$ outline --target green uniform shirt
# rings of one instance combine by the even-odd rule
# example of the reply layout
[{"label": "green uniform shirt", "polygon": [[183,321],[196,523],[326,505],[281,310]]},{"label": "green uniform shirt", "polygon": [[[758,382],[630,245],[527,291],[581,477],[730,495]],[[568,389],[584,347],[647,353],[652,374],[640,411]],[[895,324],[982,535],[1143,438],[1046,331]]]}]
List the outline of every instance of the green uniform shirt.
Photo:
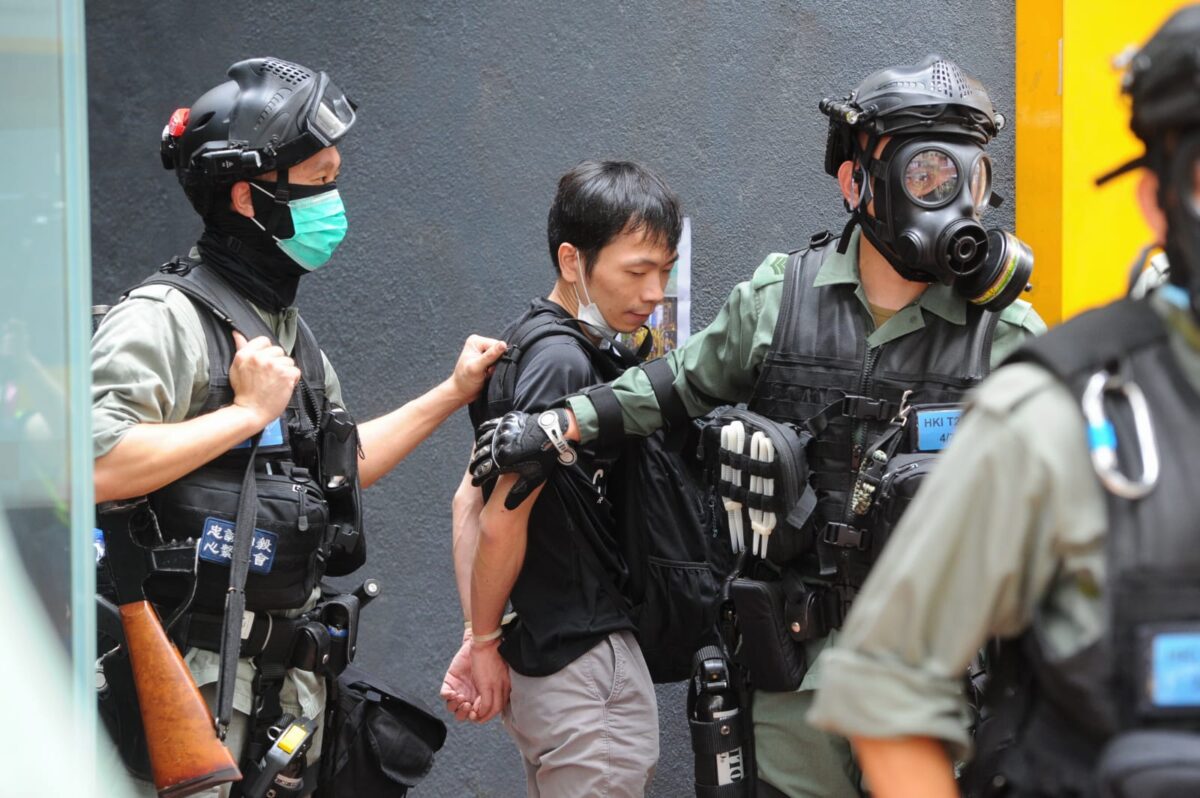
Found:
[{"label": "green uniform shirt", "polygon": [[[130,428],[139,423],[177,423],[196,417],[205,400],[209,384],[207,342],[195,307],[188,297],[169,286],[153,285],[138,288],[108,313],[92,340],[92,399],[93,451],[96,459],[110,452]],[[290,670],[298,704],[288,705],[289,688],[284,695],[285,711],[320,718],[325,696],[324,679],[303,671]],[[291,352],[297,338],[298,314],[294,306],[274,314],[255,307],[286,352]],[[185,658],[199,687],[216,682],[219,668],[218,653],[191,648]],[[233,706],[238,711],[249,715],[252,705],[253,662],[239,659]],[[341,387],[333,367],[322,353],[325,369],[325,392],[331,403],[343,406]],[[287,614],[295,614],[309,608],[319,596],[319,588],[307,606]],[[319,751],[319,731],[313,750]]]},{"label": "green uniform shirt", "polygon": [[[750,398],[772,339],[781,303],[786,254],[772,253],[757,267],[751,280],[737,285],[713,322],[666,356],[675,376],[675,388],[691,416],[702,416],[719,404],[745,402]],[[869,346],[878,346],[925,327],[924,312],[932,313],[960,326],[965,324],[967,302],[946,285],[933,284],[912,304],[900,310],[867,338]],[[662,426],[661,414],[648,378],[640,369],[629,369],[612,386],[623,411],[625,432],[645,436]],[[1002,311],[992,347],[993,365],[1015,350],[1026,337],[1043,333],[1047,327],[1028,303],[1020,300]],[[855,231],[844,255],[831,251],[817,274],[815,286],[851,284],[869,319],[870,311],[857,269],[860,231]],[[585,443],[598,435],[597,415],[590,400],[580,395],[569,400]]]},{"label": "green uniform shirt", "polygon": [[[1090,461],[1084,421],[1078,403],[1063,384],[1036,365],[1018,364],[1000,369],[979,388],[942,459],[906,513],[854,603],[836,646],[825,652],[826,676],[808,720],[814,725],[839,734],[873,737],[925,736],[944,740],[959,759],[969,751],[961,683],[968,662],[987,637],[1016,635],[1031,627],[1051,656],[1064,658],[1095,642],[1103,631],[1106,515],[1105,498]],[[1191,384],[1200,390],[1200,333],[1187,315],[1156,296],[1151,303],[1170,321],[1172,349]]]},{"label": "green uniform shirt", "polygon": [[[139,423],[177,423],[196,417],[207,395],[209,362],[205,336],[195,307],[187,296],[168,286],[154,285],[138,288],[108,313],[92,341],[92,398],[93,454],[97,459],[110,451],[129,428]],[[297,336],[298,314],[294,306],[273,314],[255,307],[286,352],[291,352]],[[340,382],[329,360],[322,354],[325,370],[325,393],[332,403],[343,406]]]},{"label": "green uniform shirt", "polygon": [[[675,376],[674,386],[691,417],[701,416],[720,404],[749,401],[771,343],[780,308],[787,254],[773,253],[756,269],[751,281],[738,284],[713,322],[666,356]],[[923,328],[925,311],[959,325],[966,324],[966,301],[946,285],[933,284],[912,304],[896,312],[894,316],[868,336],[868,345],[878,346]],[[625,432],[636,435],[648,435],[660,427],[663,421],[651,384],[641,369],[629,369],[611,385],[623,411]],[[1045,332],[1045,324],[1027,302],[1019,300],[1001,313],[994,338],[990,362],[997,364],[1018,347],[1027,337]],[[870,309],[858,272],[858,249],[861,233],[856,229],[844,255],[832,250],[822,265],[814,282],[815,286],[850,284],[869,319]],[[800,689],[809,691],[821,685],[825,668],[822,652],[836,637],[836,632],[806,644],[808,667]],[[584,395],[568,400],[585,442],[598,435],[597,415],[591,401]]]}]

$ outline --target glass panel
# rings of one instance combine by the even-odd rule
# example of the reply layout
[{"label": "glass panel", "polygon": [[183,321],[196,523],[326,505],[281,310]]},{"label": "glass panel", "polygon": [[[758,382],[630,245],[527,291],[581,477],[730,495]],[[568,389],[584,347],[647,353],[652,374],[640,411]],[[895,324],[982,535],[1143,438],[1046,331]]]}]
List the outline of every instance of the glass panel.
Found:
[{"label": "glass panel", "polygon": [[0,433],[0,578],[5,586],[2,605],[11,622],[5,647],[23,653],[0,663],[1,702],[21,720],[0,730],[0,745],[12,761],[25,765],[6,776],[4,794],[123,795],[121,774],[106,773],[95,781],[95,669],[93,515],[90,426],[90,275],[86,103],[82,0],[0,0],[0,152],[4,153],[5,176],[0,183]]}]

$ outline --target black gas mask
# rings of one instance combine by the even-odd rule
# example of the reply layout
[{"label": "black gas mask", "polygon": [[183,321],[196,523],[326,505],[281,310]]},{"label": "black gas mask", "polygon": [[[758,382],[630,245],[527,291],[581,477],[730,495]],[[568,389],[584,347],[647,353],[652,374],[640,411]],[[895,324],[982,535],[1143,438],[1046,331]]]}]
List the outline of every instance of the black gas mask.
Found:
[{"label": "black gas mask", "polygon": [[[836,177],[845,161],[855,161],[860,195],[838,247],[844,253],[854,225],[862,225],[864,234],[904,279],[949,284],[965,299],[990,311],[999,311],[1013,302],[1027,286],[1034,260],[1030,248],[1006,230],[982,228],[979,217],[987,205],[998,206],[1001,200],[991,192],[991,164],[983,148],[1005,125],[1004,115],[997,113],[982,83],[952,62],[932,54],[916,64],[892,67],[870,74],[849,96],[823,99],[818,109],[830,119],[825,158],[825,172]],[[891,137],[878,159],[873,156],[877,143]],[[866,213],[873,198],[873,215]]]},{"label": "black gas mask", "polygon": [[[872,180],[862,183],[862,193],[852,221],[862,225],[863,233],[905,280],[950,284],[964,299],[997,312],[1013,302],[1027,286],[1033,264],[1032,250],[1012,234],[997,228],[986,230],[979,221],[985,207],[999,203],[991,190],[992,166],[983,146],[969,137],[894,136],[877,159],[859,151],[860,163],[865,161]],[[874,216],[867,214],[867,205],[874,199]]]}]

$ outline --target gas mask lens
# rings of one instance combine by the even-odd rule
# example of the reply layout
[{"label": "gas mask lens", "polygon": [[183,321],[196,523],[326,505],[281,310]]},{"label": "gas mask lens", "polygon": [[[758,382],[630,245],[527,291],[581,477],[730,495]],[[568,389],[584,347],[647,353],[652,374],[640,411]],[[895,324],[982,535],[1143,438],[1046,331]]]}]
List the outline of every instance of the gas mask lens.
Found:
[{"label": "gas mask lens", "polygon": [[911,157],[905,167],[904,174],[904,187],[906,192],[914,202],[927,207],[936,207],[946,203],[958,194],[959,173],[957,164],[948,153],[935,149],[926,149],[918,152]]},{"label": "gas mask lens", "polygon": [[991,196],[991,167],[990,160],[986,155],[982,155],[976,160],[972,170],[970,187],[977,214],[981,214],[988,203]]}]

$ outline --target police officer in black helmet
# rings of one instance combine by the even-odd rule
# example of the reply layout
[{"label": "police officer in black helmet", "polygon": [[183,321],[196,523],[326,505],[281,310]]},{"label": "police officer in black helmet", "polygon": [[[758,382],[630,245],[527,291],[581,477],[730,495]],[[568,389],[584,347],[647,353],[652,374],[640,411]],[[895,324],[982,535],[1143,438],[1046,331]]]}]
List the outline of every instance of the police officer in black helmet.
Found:
[{"label": "police officer in black helmet", "polygon": [[[230,66],[228,79],[171,116],[160,141],[163,165],[174,171],[205,226],[190,255],[173,259],[108,311],[93,339],[93,413],[96,497],[108,539],[135,539],[142,546],[195,552],[194,588],[188,574],[157,572],[146,583],[147,596],[174,619],[169,628],[244,775],[234,794],[247,794],[260,770],[271,729],[305,717],[318,727],[307,753],[269,783],[273,795],[307,796],[316,786],[326,688],[339,643],[305,622],[327,605],[318,583],[322,575],[351,573],[366,557],[358,493],[389,471],[445,419],[475,396],[504,343],[471,335],[449,379],[389,414],[357,426],[346,411],[337,375],[294,306],[300,277],[327,264],[348,228],[336,182],[342,163],[337,146],[356,121],[356,105],[322,72],[275,58],[254,58]],[[138,770],[136,729],[122,725],[118,742],[128,763]],[[233,535],[248,514],[252,536]],[[237,612],[229,611],[228,595],[242,596]],[[257,494],[248,511],[236,499]]]},{"label": "police officer in black helmet", "polygon": [[1105,177],[1140,169],[1137,195],[1143,216],[1170,258],[1169,283],[1142,299],[1126,299],[1076,317],[1022,350],[979,389],[939,469],[923,487],[858,598],[837,648],[829,653],[831,675],[810,717],[816,725],[852,737],[875,796],[956,796],[948,756],[967,750],[967,735],[951,722],[963,709],[954,675],[986,637],[1001,637],[967,783],[972,796],[1170,798],[1200,795],[1200,549],[1197,545],[1197,454],[1200,450],[1200,4],[1176,12],[1129,61],[1123,88],[1132,100],[1131,128],[1145,145],[1144,154]]},{"label": "police officer in black helmet", "polygon": [[[473,468],[482,481],[500,471],[517,473],[509,499],[534,486],[553,465],[563,439],[593,441],[615,427],[640,435],[681,420],[667,417],[673,404],[695,417],[719,405],[745,402],[757,421],[743,415],[720,429],[743,428],[732,445],[722,431],[720,465],[737,473],[719,484],[738,546],[747,550],[743,579],[732,584],[740,643],[736,648],[754,687],[752,708],[758,796],[851,798],[863,792],[848,740],[808,725],[805,713],[831,673],[824,654],[838,635],[844,614],[887,538],[889,517],[871,497],[893,456],[933,456],[947,435],[909,436],[928,417],[948,432],[966,391],[983,379],[992,366],[1045,326],[1021,295],[1033,266],[1030,252],[1008,232],[983,227],[983,212],[992,203],[990,162],[984,147],[1002,125],[982,85],[952,62],[933,54],[920,62],[873,72],[848,96],[819,103],[831,121],[824,169],[837,180],[850,220],[839,239],[825,232],[790,254],[773,253],[733,292],[713,323],[666,357],[677,402],[663,401],[646,370],[634,368],[613,383],[610,400],[570,397],[557,420],[511,413],[481,429]],[[805,448],[797,433],[769,440],[776,453],[790,440],[800,452],[792,468],[752,443],[771,430],[800,430],[811,436]],[[722,746],[732,727],[715,719],[692,738],[698,752],[732,754]],[[718,767],[717,784],[698,784],[698,795],[743,795],[749,781],[735,779]],[[601,422],[603,405],[620,405],[618,419]],[[773,481],[771,493],[753,487],[759,477]]]}]

